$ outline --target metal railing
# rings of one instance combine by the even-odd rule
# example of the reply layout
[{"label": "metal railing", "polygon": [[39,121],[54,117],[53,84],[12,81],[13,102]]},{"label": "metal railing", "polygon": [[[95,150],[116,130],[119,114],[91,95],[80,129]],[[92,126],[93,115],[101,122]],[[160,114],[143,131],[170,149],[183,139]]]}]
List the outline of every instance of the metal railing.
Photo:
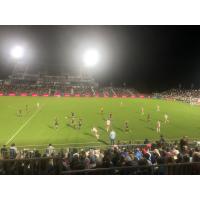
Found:
[{"label": "metal railing", "polygon": [[113,175],[200,175],[200,162],[194,163],[184,163],[168,164],[156,165],[140,166],[142,165],[130,166],[116,167],[104,168],[90,169],[84,170],[78,170],[68,171],[62,172],[62,174],[67,175]]},{"label": "metal railing", "polygon": [[49,158],[35,158],[29,159],[11,160],[13,159],[7,160],[0,160],[0,174],[5,175],[23,175],[27,174],[32,175],[47,175],[51,174],[58,175],[200,175],[200,162],[178,163],[169,164],[155,165],[141,165],[137,164],[132,166],[126,166],[114,167],[104,168],[100,167],[100,168],[89,169],[71,170],[69,166],[67,167],[63,165],[63,159],[58,157],[54,158],[47,157]]},{"label": "metal railing", "polygon": [[[96,142],[78,143],[69,143],[57,144],[53,144],[53,145],[56,149],[67,148],[75,148],[79,149],[84,148],[98,148],[109,147],[113,146],[109,144],[110,141],[105,142],[105,141],[101,142]],[[139,140],[135,139],[133,140],[128,140],[130,141],[124,140],[116,141],[116,145],[119,146],[143,146],[144,144],[144,140]],[[28,149],[30,150],[39,149],[43,150],[47,148],[49,144],[42,144],[40,145],[36,144],[32,144],[30,145],[17,145],[17,147],[19,150]],[[176,143],[179,144],[180,138],[175,138],[171,139],[169,138],[165,138],[165,141],[168,145]],[[199,142],[200,140],[200,138],[188,138],[188,141],[189,145],[196,145],[198,140]],[[159,138],[157,139],[152,139],[148,141],[151,143],[156,143],[157,140],[159,140]],[[3,144],[1,141],[0,142]]]}]

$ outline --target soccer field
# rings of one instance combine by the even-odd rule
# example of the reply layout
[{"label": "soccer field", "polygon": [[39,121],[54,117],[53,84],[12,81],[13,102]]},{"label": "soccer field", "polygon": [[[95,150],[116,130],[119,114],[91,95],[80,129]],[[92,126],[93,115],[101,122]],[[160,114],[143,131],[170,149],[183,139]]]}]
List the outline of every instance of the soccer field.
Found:
[{"label": "soccer field", "polygon": [[[0,97],[0,145],[6,144],[9,145],[13,142],[15,142],[17,146],[40,145],[45,145],[49,143],[55,144],[71,144],[94,145],[98,143],[97,139],[95,137],[91,132],[91,128],[95,125],[98,129],[100,134],[100,143],[110,144],[108,134],[105,130],[105,121],[108,117],[110,112],[113,113],[112,126],[117,135],[116,140],[125,141],[134,140],[155,139],[159,139],[159,134],[156,133],[156,124],[157,120],[161,120],[161,134],[170,139],[179,138],[186,135],[190,138],[200,138],[200,107],[178,102],[151,99],[111,98],[96,98],[58,97]],[[67,126],[67,121],[64,117],[69,116],[68,120],[70,123],[71,112],[74,112],[76,117],[83,119],[83,124],[80,130]],[[128,133],[124,132],[124,123],[127,119],[130,131]],[[58,117],[59,127],[57,130],[53,127],[54,119]],[[168,114],[170,122],[167,124],[164,123],[164,113]],[[17,111],[22,108],[22,117],[17,116]],[[147,116],[148,112],[151,116],[151,121],[147,123]],[[104,114],[100,115],[100,108],[104,107]],[[158,104],[160,107],[160,112],[155,111]],[[141,115],[141,107],[144,107],[144,115]],[[36,106],[38,101],[40,104],[40,110]],[[26,113],[26,105],[28,105],[29,111]]]}]

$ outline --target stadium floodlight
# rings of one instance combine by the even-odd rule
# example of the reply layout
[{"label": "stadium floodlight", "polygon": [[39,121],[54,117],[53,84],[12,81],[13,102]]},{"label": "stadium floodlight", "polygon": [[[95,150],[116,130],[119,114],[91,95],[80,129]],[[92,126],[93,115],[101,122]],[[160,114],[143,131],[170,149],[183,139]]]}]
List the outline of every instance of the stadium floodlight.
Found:
[{"label": "stadium floodlight", "polygon": [[99,61],[99,54],[97,50],[95,49],[89,49],[84,53],[83,57],[83,61],[85,65],[85,66],[91,68],[89,67],[94,67]]},{"label": "stadium floodlight", "polygon": [[22,59],[24,55],[24,51],[23,47],[19,46],[14,46],[11,50],[11,52],[10,53],[12,58],[17,59]]}]

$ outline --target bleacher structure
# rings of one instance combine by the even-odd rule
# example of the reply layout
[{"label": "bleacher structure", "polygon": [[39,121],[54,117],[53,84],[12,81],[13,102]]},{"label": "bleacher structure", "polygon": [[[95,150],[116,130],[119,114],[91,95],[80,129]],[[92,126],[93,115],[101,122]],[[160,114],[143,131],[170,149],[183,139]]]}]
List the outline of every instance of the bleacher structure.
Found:
[{"label": "bleacher structure", "polygon": [[99,87],[99,85],[94,78],[84,75],[73,76],[65,74],[59,75],[50,75],[42,73],[33,74],[29,73],[25,70],[19,70],[14,72],[7,78],[9,79],[3,80],[0,84],[0,96],[66,96],[64,97],[70,96],[81,97],[79,96],[90,97],[115,97],[113,98],[120,97],[130,97],[134,98],[137,96],[144,97],[138,92],[134,88],[128,89],[124,87],[119,88],[111,87]]}]

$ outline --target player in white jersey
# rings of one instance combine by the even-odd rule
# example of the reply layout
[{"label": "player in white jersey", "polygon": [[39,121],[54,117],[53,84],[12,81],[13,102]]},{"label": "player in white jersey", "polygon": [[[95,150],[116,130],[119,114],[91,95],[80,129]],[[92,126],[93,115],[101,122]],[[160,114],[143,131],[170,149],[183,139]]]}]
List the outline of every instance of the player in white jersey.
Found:
[{"label": "player in white jersey", "polygon": [[161,111],[160,110],[160,106],[158,104],[157,106],[157,112]]},{"label": "player in white jersey", "polygon": [[168,117],[168,115],[166,114],[164,115],[165,123],[169,122]]},{"label": "player in white jersey", "polygon": [[144,115],[144,108],[142,106],[141,111],[141,115]]},{"label": "player in white jersey", "polygon": [[159,120],[157,122],[157,127],[156,131],[157,129],[157,133],[160,133],[160,128],[161,124]]},{"label": "player in white jersey", "polygon": [[38,101],[37,104],[36,104],[38,109],[39,109],[40,105]]},{"label": "player in white jersey", "polygon": [[93,127],[91,130],[91,131],[95,136],[97,139],[98,140],[99,140],[99,136],[98,131],[96,127]]},{"label": "player in white jersey", "polygon": [[123,106],[123,102],[121,100],[120,105],[121,106]]},{"label": "player in white jersey", "polygon": [[109,119],[107,119],[106,122],[106,131],[109,132],[111,124],[111,120]]}]

